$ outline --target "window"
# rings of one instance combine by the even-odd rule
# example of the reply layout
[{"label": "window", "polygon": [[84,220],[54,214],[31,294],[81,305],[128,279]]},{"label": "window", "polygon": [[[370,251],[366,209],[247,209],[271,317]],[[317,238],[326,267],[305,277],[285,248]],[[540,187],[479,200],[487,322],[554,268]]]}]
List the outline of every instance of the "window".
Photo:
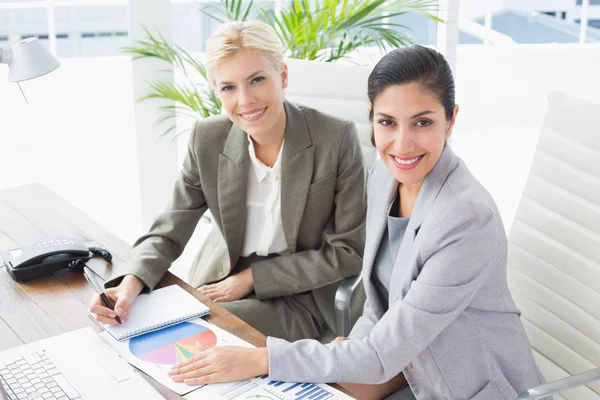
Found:
[{"label": "window", "polygon": [[207,6],[209,2],[204,2],[195,4],[185,3],[176,3],[172,1],[171,9],[172,17],[172,36],[173,42],[180,46],[188,52],[197,52],[204,51],[205,42],[210,35],[219,24],[219,22],[211,18],[200,11],[200,8]]},{"label": "window", "polygon": [[[469,28],[469,33],[482,37],[487,37],[490,44],[499,44],[511,41],[518,44],[579,43],[580,28],[573,17],[580,17],[581,8],[576,8],[575,2],[570,3],[570,8],[567,3],[562,2],[507,0],[500,2],[489,0],[461,0],[460,10],[461,16],[459,25],[461,30]],[[590,26],[594,28],[596,23],[591,21],[598,18],[600,14],[600,7],[589,7]],[[600,41],[600,32],[595,29],[590,29],[587,35],[589,41]],[[486,28],[486,16],[490,17],[488,21],[492,29],[488,32]],[[590,0],[590,4],[600,5],[600,0]],[[577,0],[580,5],[581,0]]]},{"label": "window", "polygon": [[[589,5],[600,5],[600,0],[589,0]],[[581,6],[583,2],[582,0],[577,0],[576,4],[578,5],[576,6]]]},{"label": "window", "polygon": [[43,45],[49,48],[48,31],[48,25],[46,9],[39,7],[24,7],[16,8],[18,4],[4,3],[0,2],[0,36],[6,37],[9,44],[13,44],[26,37],[37,37]]},{"label": "window", "polygon": [[48,40],[48,34],[43,34],[39,33],[41,34],[25,34],[21,35],[21,39],[31,38],[32,37],[36,37],[41,40]]},{"label": "window", "polygon": [[[90,2],[90,5],[83,5],[77,0],[65,0],[59,2],[55,0],[44,0],[10,1],[0,0],[0,37],[6,38],[9,43],[14,43],[23,38],[30,37],[37,37],[48,49],[59,57],[91,57],[119,55],[121,48],[129,44],[128,35],[129,23],[127,13],[128,5],[127,0],[117,0],[108,5],[100,5],[101,1]],[[54,8],[47,7],[50,3]],[[53,28],[51,33],[49,27]]]},{"label": "window", "polygon": [[116,56],[121,54],[121,48],[130,45],[127,33],[129,29],[129,23],[127,13],[127,1],[123,0],[123,4],[114,4],[103,6],[95,5],[57,8],[55,12],[57,30],[70,33],[69,38],[63,41],[62,45],[59,45],[58,53],[59,57],[93,57]]},{"label": "window", "polygon": [[[593,28],[600,29],[600,19],[589,19],[588,22],[588,26]],[[577,19],[574,21],[578,24],[582,23],[580,19]]]}]

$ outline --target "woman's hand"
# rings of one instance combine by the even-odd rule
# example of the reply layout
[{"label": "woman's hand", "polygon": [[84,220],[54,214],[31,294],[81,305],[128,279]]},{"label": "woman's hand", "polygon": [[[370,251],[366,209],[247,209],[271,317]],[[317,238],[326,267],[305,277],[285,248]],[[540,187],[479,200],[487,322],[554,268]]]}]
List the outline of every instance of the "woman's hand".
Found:
[{"label": "woman's hand", "polygon": [[89,310],[99,322],[114,325],[118,324],[115,318],[118,314],[122,322],[126,321],[129,315],[129,309],[144,287],[144,283],[140,279],[133,275],[126,275],[117,287],[105,289],[104,293],[115,306],[114,311],[104,306],[100,298],[99,294],[94,294],[90,302]]},{"label": "woman's hand", "polygon": [[177,364],[173,366],[169,374],[173,381],[178,382],[184,382],[188,385],[197,385],[244,380],[269,373],[269,365],[268,352],[267,348],[249,348],[234,346],[221,346],[208,348],[197,343],[197,345],[201,352],[182,363]]},{"label": "woman's hand", "polygon": [[229,302],[241,299],[250,294],[254,289],[251,267],[239,273],[231,276],[220,282],[203,286],[199,289],[201,293],[205,295],[215,302]]}]

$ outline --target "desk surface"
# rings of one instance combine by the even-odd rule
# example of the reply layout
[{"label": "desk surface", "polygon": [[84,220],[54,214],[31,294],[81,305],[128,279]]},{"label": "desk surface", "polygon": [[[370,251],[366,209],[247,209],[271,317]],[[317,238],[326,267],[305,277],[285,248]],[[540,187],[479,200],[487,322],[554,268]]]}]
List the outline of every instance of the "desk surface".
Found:
[{"label": "desk surface", "polygon": [[[88,303],[93,293],[82,274],[63,270],[52,275],[22,283],[14,282],[2,267],[0,275],[0,351],[85,327],[93,327],[98,333],[102,330],[87,314]],[[0,249],[12,249],[50,238],[61,237],[79,237],[91,246],[107,248],[113,256],[112,265],[96,257],[87,263],[96,272],[105,278],[130,256],[130,246],[43,185],[35,184],[0,191]],[[265,346],[265,336],[172,274],[168,272],[158,286],[179,285],[211,308],[211,314],[206,320],[257,346]],[[151,379],[147,378],[167,399],[181,399],[178,395]]]}]

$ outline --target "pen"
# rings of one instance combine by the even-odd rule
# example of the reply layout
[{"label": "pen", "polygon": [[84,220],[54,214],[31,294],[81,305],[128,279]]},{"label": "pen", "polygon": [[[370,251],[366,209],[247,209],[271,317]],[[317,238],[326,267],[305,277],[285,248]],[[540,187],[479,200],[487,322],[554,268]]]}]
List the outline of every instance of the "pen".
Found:
[{"label": "pen", "polygon": [[[86,279],[90,285],[94,290],[94,291],[98,293],[104,306],[114,311],[114,307],[104,292],[103,286],[98,281],[94,272],[86,265],[84,265],[83,272]],[[118,315],[115,318],[120,325],[122,322]]]}]

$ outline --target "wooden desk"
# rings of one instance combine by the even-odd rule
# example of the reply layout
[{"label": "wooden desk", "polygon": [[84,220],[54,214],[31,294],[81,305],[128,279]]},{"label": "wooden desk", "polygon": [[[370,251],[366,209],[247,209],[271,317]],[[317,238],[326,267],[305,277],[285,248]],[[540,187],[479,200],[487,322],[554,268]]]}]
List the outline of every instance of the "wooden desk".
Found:
[{"label": "wooden desk", "polygon": [[[88,326],[99,332],[103,330],[87,314],[88,303],[93,293],[82,274],[63,270],[52,275],[19,284],[13,281],[2,267],[0,273],[0,351]],[[97,257],[87,263],[96,272],[105,278],[130,256],[130,246],[43,185],[35,184],[0,191],[0,250],[26,246],[34,242],[57,237],[77,237],[83,239],[88,245],[106,248],[113,256],[112,265]],[[264,347],[266,343],[265,336],[172,274],[167,273],[158,286],[179,285],[211,308],[211,314],[207,320],[256,346]],[[147,376],[147,380],[168,399],[181,399],[181,397]]]}]

